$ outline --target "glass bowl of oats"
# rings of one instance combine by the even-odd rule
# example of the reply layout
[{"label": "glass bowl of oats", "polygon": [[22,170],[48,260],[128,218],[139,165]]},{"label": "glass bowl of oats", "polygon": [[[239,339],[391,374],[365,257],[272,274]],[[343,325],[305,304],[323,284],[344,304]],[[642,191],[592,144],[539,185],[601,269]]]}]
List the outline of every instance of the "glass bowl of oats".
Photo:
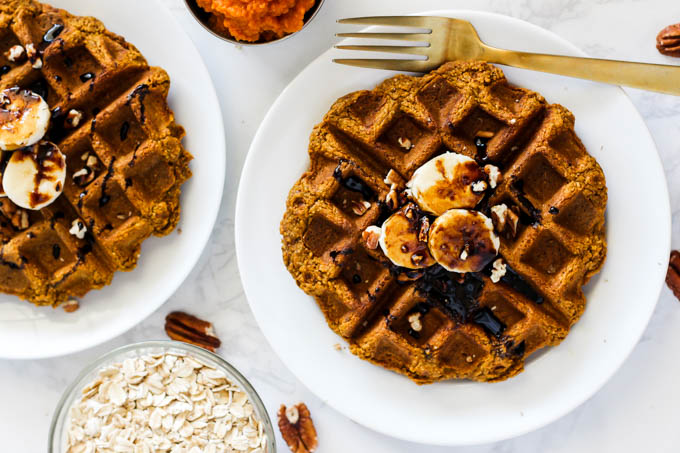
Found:
[{"label": "glass bowl of oats", "polygon": [[180,342],[163,340],[142,342],[125,346],[108,353],[83,370],[65,392],[58,404],[50,427],[48,453],[92,453],[100,451],[168,452],[173,451],[217,453],[236,451],[247,453],[276,453],[275,438],[271,421],[259,396],[251,385],[241,373],[219,356],[201,348]]}]

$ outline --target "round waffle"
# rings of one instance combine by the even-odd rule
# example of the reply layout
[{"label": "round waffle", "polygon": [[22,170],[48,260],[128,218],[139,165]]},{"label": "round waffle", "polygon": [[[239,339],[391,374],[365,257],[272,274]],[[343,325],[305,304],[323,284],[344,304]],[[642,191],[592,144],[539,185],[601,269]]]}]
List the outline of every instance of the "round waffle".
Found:
[{"label": "round waffle", "polygon": [[[526,357],[542,347],[559,343],[582,314],[586,301],[581,287],[602,267],[606,252],[604,217],[607,195],[603,172],[575,134],[573,115],[561,105],[549,105],[539,93],[509,85],[501,70],[482,62],[452,62],[421,78],[399,75],[385,81],[373,90],[351,93],[339,99],[312,132],[309,145],[310,168],[291,189],[281,226],[284,262],[299,286],[315,298],[331,328],[348,341],[354,354],[423,383],[455,378],[491,381],[506,379],[522,371]],[[492,218],[492,207],[505,204],[519,222],[502,229],[500,251],[508,270],[497,282],[491,280],[494,270],[490,263],[482,272],[459,274],[449,272],[439,265],[414,270],[396,267],[377,249],[368,245],[362,234],[369,226],[379,225],[396,209],[387,181],[407,181],[422,164],[447,150],[466,155],[481,163],[498,165],[503,176],[497,187],[489,192],[477,208]]]},{"label": "round waffle", "polygon": [[[187,165],[192,157],[180,144],[185,131],[176,123],[166,100],[171,80],[163,69],[149,66],[139,51],[121,37],[110,32],[95,18],[74,16],[65,11],[30,0],[11,0],[0,3],[0,89],[18,87],[38,93],[48,102],[52,115],[46,139],[57,144],[66,157],[67,175],[62,195],[53,203],[39,210],[23,210],[6,198],[0,198],[0,291],[16,295],[39,305],[57,305],[71,297],[83,297],[89,290],[109,284],[116,270],[131,270],[136,265],[142,242],[152,234],[160,236],[170,233],[178,223],[180,186],[192,175]],[[26,58],[11,59],[8,50],[17,45],[35,52],[26,52]]]}]

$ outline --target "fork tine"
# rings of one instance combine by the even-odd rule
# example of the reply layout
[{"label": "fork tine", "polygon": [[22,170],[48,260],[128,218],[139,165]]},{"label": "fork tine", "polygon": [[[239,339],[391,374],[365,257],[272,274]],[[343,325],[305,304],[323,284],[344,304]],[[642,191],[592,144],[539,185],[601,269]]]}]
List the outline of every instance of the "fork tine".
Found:
[{"label": "fork tine", "polygon": [[423,55],[424,50],[430,46],[393,46],[371,45],[336,45],[335,48],[343,50],[368,51],[375,52],[397,53],[406,54]]},{"label": "fork tine", "polygon": [[399,26],[403,26],[425,28],[430,28],[428,25],[430,18],[425,16],[373,16],[371,17],[364,17],[340,19],[336,22],[343,24],[372,25]]},{"label": "fork tine", "polygon": [[334,64],[335,63],[352,66],[368,68],[389,70],[413,72],[426,72],[431,69],[433,69],[432,64],[425,60],[414,60],[392,59],[333,59]]},{"label": "fork tine", "polygon": [[431,37],[431,33],[382,33],[360,32],[356,33],[337,33],[335,37],[350,38],[382,39],[395,40],[418,41],[428,41]]}]

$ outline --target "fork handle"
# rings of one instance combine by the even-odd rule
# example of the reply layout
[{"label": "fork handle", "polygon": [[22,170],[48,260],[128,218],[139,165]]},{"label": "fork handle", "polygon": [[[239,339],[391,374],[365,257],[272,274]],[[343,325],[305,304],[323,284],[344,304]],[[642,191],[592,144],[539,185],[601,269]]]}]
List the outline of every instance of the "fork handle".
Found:
[{"label": "fork handle", "polygon": [[675,95],[680,95],[680,66],[676,66],[589,58],[532,53],[499,49],[487,47],[482,58],[490,62],[515,67],[608,83]]}]

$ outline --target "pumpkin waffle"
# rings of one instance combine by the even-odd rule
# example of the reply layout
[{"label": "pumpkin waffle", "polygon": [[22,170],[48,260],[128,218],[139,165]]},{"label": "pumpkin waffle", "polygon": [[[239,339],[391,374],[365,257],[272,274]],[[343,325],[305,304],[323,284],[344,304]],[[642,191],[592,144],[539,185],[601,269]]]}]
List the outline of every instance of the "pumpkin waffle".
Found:
[{"label": "pumpkin waffle", "polygon": [[[121,37],[110,32],[95,18],[74,16],[65,11],[30,0],[11,0],[0,3],[0,89],[18,86],[40,94],[49,105],[52,115],[46,139],[57,144],[66,157],[67,176],[62,194],[54,203],[39,210],[23,210],[6,198],[0,198],[0,291],[16,295],[39,305],[58,305],[71,297],[81,297],[90,290],[109,284],[116,270],[131,270],[137,263],[142,242],[152,234],[160,236],[170,233],[178,223],[180,185],[191,176],[188,164],[192,157],[180,144],[185,131],[176,123],[166,100],[171,80],[163,69],[149,66],[139,51]],[[35,52],[20,60],[8,58],[7,50],[18,45]]]},{"label": "pumpkin waffle", "polygon": [[[483,62],[451,62],[420,78],[401,75],[388,79],[373,90],[351,93],[339,99],[312,132],[309,145],[310,167],[290,191],[281,227],[284,262],[300,288],[315,298],[331,328],[348,341],[352,352],[364,359],[403,374],[420,384],[455,378],[488,381],[504,380],[522,371],[526,357],[538,349],[561,342],[583,312],[586,301],[581,287],[602,267],[606,252],[604,217],[607,196],[604,173],[574,132],[574,116],[561,105],[548,104],[540,94],[508,84],[501,70]],[[390,169],[406,182],[422,164],[448,150],[500,168],[503,178],[476,208],[490,216],[490,208],[503,202],[519,219],[515,232],[501,235],[500,254],[507,264],[507,273],[494,283],[491,263],[482,272],[455,274],[437,264],[423,269],[400,269],[387,260],[379,248],[369,247],[361,234],[372,225],[380,226],[394,208],[384,202],[392,187],[384,181]]]}]

